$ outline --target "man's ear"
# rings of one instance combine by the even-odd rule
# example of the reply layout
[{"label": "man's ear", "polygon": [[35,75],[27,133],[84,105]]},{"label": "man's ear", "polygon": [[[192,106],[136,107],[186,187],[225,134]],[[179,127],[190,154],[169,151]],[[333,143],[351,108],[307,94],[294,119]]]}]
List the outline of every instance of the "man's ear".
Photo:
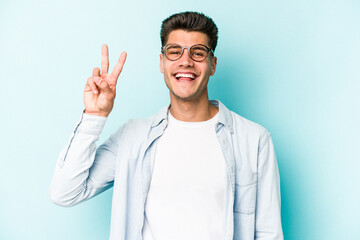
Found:
[{"label": "man's ear", "polygon": [[212,66],[211,64],[211,69],[210,76],[213,76],[215,74],[217,63],[217,59],[214,55],[214,57],[212,57],[211,62]]},{"label": "man's ear", "polygon": [[163,62],[163,54],[160,54],[160,69],[161,73],[164,73]]}]

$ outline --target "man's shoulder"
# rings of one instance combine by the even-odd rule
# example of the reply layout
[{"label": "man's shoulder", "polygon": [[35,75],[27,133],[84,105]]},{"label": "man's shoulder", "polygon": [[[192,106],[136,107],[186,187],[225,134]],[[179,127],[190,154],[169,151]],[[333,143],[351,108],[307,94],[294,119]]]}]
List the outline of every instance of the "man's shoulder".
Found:
[{"label": "man's shoulder", "polygon": [[234,123],[239,130],[244,131],[250,133],[262,135],[266,135],[270,134],[266,128],[259,124],[240,115],[232,111],[231,111],[234,121]]},{"label": "man's shoulder", "polygon": [[261,125],[238,114],[233,111],[232,111],[227,108],[223,104],[219,102],[219,106],[223,109],[221,111],[223,112],[225,125],[229,126],[235,136],[237,136],[243,138],[251,138],[263,140],[269,137],[270,135],[269,131]]},{"label": "man's shoulder", "polygon": [[134,119],[130,119],[125,123],[124,128],[127,131],[131,131],[133,135],[134,133],[141,134],[148,133],[152,128],[157,126],[158,125],[164,120],[167,118],[167,111],[168,107],[164,107],[150,117],[144,118]]}]

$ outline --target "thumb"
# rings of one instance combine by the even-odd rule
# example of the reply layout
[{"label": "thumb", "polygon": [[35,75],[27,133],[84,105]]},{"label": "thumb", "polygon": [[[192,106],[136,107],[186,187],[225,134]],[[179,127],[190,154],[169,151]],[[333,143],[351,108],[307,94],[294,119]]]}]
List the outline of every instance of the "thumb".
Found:
[{"label": "thumb", "polygon": [[102,92],[106,94],[113,94],[114,91],[112,90],[106,80],[101,79],[98,83],[97,85],[101,91]]}]

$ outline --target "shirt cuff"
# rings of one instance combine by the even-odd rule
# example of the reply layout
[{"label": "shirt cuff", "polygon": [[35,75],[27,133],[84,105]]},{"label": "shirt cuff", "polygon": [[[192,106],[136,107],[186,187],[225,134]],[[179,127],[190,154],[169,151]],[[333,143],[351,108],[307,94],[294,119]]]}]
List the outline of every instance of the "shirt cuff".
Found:
[{"label": "shirt cuff", "polygon": [[80,121],[76,130],[79,132],[91,134],[100,135],[103,129],[107,119],[107,117],[92,115],[82,113]]}]

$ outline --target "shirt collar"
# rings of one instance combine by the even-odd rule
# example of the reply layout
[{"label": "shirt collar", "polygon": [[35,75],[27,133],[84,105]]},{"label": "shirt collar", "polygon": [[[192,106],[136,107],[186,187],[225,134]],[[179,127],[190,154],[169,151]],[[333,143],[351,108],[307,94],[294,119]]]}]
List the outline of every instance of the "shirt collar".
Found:
[{"label": "shirt collar", "polygon": [[161,122],[165,120],[167,121],[169,108],[170,108],[170,103],[168,106],[164,107],[156,114],[152,123],[152,127],[154,127],[158,126]]},{"label": "shirt collar", "polygon": [[215,106],[218,107],[219,111],[218,124],[221,124],[228,128],[231,133],[233,133],[233,121],[232,117],[231,112],[224,104],[217,100],[210,100],[210,103]]}]

